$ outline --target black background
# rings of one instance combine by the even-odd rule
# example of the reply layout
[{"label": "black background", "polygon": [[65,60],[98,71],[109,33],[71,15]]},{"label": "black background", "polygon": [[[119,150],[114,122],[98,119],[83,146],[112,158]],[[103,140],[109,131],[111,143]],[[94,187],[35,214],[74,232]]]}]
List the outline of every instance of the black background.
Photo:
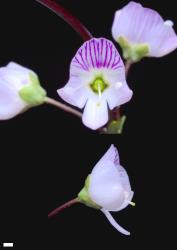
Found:
[{"label": "black background", "polygon": [[[171,161],[175,154],[173,145],[176,141],[174,128],[176,109],[176,86],[177,82],[176,71],[176,52],[159,59],[145,59],[131,68],[128,79],[129,85],[134,91],[133,100],[124,106],[122,112],[128,116],[123,135],[100,135],[84,127],[78,118],[52,107],[45,105],[33,109],[9,121],[0,121],[0,167],[1,185],[0,242],[14,242],[17,249],[40,246],[49,249],[81,249],[86,247],[109,249],[124,247],[125,249],[132,248],[156,247],[160,244],[170,247],[174,238],[174,234],[171,227],[175,226],[175,210],[174,205],[176,197],[175,184],[175,164]],[[61,19],[35,1],[7,1],[0,1],[0,66],[6,65],[9,61],[14,61],[32,69],[39,75],[42,84],[47,90],[49,96],[59,99],[55,90],[64,85],[68,79],[69,65],[71,59],[82,42],[81,38]],[[94,165],[105,152],[113,142],[119,149],[122,164],[126,169],[130,177],[132,188],[135,192],[134,200],[136,204],[135,208],[129,207],[114,216],[121,225],[131,231],[132,235],[128,237],[121,235],[111,226],[100,212],[80,205],[76,205],[64,211],[51,221],[47,220],[47,213],[55,207],[76,196],[83,185],[84,180]],[[99,1],[57,0],[78,17],[96,37],[102,36],[111,39],[111,26],[115,10],[125,5],[129,1]],[[138,1],[149,7],[157,10],[166,19],[170,19],[177,23],[175,1]]]}]

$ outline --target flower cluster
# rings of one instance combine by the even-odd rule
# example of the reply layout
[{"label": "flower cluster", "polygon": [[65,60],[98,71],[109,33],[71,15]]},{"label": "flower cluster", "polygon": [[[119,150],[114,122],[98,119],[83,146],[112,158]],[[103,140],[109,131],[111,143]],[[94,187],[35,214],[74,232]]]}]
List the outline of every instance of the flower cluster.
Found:
[{"label": "flower cluster", "polygon": [[[0,68],[0,120],[5,120],[10,119],[22,113],[30,108],[46,103],[54,105],[81,118],[84,125],[93,130],[97,130],[107,133],[120,133],[126,116],[121,117],[119,112],[120,106],[130,101],[133,95],[133,91],[129,88],[126,78],[130,65],[146,57],[161,57],[166,55],[173,51],[177,48],[177,36],[173,28],[173,22],[169,20],[164,21],[160,15],[154,10],[143,7],[140,3],[130,2],[120,10],[116,11],[112,27],[112,35],[114,39],[121,47],[123,54],[124,62],[121,57],[113,42],[105,38],[93,38],[83,26],[70,15],[67,18],[68,12],[64,11],[60,16],[64,18],[76,31],[80,32],[85,41],[77,51],[71,62],[70,67],[69,79],[65,86],[57,90],[59,97],[66,102],[79,109],[83,109],[82,113],[74,108],[48,97],[46,91],[40,84],[39,78],[35,72],[14,62],[10,62],[7,66]],[[49,218],[69,205],[79,202],[93,208],[101,210],[110,222],[117,230],[126,235],[131,234],[121,227],[113,218],[110,212],[116,212],[121,210],[130,204],[135,205],[132,201],[133,194],[127,173],[120,163],[117,149],[112,145],[102,158],[95,166],[85,181],[85,185],[78,195],[77,198],[61,206],[49,214]],[[49,9],[56,8],[54,12],[63,11],[54,2],[49,0],[48,5]]]},{"label": "flower cluster", "polygon": [[[71,62],[69,80],[66,85],[57,91],[60,97],[68,103],[80,109],[84,109],[82,117],[83,124],[91,129],[95,130],[106,126],[105,131],[114,131],[109,129],[109,125],[118,126],[116,131],[120,130],[120,116],[112,120],[111,111],[117,109],[131,99],[133,93],[130,89],[127,84],[124,64],[119,53],[114,45],[110,40],[103,38],[92,38],[84,43],[78,50]],[[144,57],[163,57],[177,48],[177,36],[173,28],[173,22],[169,20],[164,21],[160,15],[155,11],[149,8],[145,8],[140,3],[131,2],[120,10],[116,11],[112,27],[112,36],[122,49],[124,59],[131,63],[139,61]],[[46,91],[40,86],[38,78],[34,72],[15,63],[10,63],[5,67],[0,68],[0,120],[8,119],[13,117],[33,106],[39,105],[47,102],[74,114],[79,112],[58,102],[49,100],[46,96]]]}]

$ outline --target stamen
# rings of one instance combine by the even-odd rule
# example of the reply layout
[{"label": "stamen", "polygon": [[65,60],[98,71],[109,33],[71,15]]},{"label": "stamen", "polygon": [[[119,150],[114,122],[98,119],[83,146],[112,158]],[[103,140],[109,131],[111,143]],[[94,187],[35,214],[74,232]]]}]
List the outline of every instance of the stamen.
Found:
[{"label": "stamen", "polygon": [[131,201],[128,202],[128,203],[133,206],[134,206],[136,205],[137,204]]}]

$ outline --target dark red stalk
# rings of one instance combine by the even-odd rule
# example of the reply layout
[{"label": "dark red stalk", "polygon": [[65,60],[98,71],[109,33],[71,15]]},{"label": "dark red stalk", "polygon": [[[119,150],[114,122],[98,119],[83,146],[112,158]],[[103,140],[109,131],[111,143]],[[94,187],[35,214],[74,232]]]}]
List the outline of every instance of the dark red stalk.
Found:
[{"label": "dark red stalk", "polygon": [[80,201],[76,198],[74,199],[73,199],[69,201],[55,209],[51,212],[48,214],[48,218],[50,218],[56,215],[61,211],[68,207],[72,206],[72,205],[77,203]]},{"label": "dark red stalk", "polygon": [[56,1],[48,0],[35,0],[38,2],[48,8],[60,17],[74,29],[81,37],[84,41],[91,39],[93,37],[91,34],[81,22],[67,10],[58,3],[54,2]]},{"label": "dark red stalk", "polygon": [[132,62],[128,60],[125,64],[125,72],[127,78],[131,65],[132,67]]}]

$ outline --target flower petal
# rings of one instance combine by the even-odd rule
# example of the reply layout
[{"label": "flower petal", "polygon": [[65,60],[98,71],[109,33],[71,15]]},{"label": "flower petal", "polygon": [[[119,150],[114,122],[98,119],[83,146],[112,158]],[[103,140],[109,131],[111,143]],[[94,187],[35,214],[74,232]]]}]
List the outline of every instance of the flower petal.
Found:
[{"label": "flower petal", "polygon": [[123,65],[122,67],[116,70],[104,69],[102,71],[104,76],[106,80],[109,84],[109,86],[103,93],[103,98],[105,98],[107,100],[109,107],[111,110],[115,107],[119,106],[127,102],[131,99],[133,94],[132,90],[128,87],[125,77],[125,70]]},{"label": "flower petal", "polygon": [[[112,84],[112,86],[106,90],[107,99],[109,107],[111,110],[116,107],[121,105],[131,100],[133,93],[131,89],[128,86],[125,80],[123,83],[119,82]],[[118,84],[122,84],[121,85],[119,88]]]},{"label": "flower petal", "polygon": [[159,13],[149,8],[144,8],[140,3],[131,2],[123,8],[115,13],[115,16],[112,28],[112,34],[115,40],[118,41],[119,37],[123,37],[127,39],[128,43],[133,44],[147,44],[150,49],[149,56],[160,57],[165,55],[171,52],[177,48],[177,37],[173,28],[172,27],[172,22],[166,21],[165,23]]},{"label": "flower petal", "polygon": [[116,147],[112,144],[105,154],[103,156],[98,162],[97,164],[103,164],[108,161],[109,161],[115,164],[115,166],[118,166],[120,162],[118,151]]},{"label": "flower petal", "polygon": [[125,193],[125,197],[126,197],[123,203],[122,204],[116,211],[117,212],[124,209],[125,208],[129,205],[130,205],[130,203],[133,197],[134,193],[132,190],[130,193]]},{"label": "flower petal", "polygon": [[95,130],[101,127],[107,123],[108,121],[108,111],[107,102],[104,100],[98,100],[90,98],[89,98],[84,109],[82,120],[85,126],[86,126],[94,130]]},{"label": "flower petal", "polygon": [[19,96],[16,91],[12,88],[10,87],[8,83],[1,79],[1,72],[0,74],[0,120],[4,120],[9,119],[14,117],[21,112],[22,112],[25,107],[27,107],[27,104],[21,100]]},{"label": "flower petal", "polygon": [[110,41],[104,38],[94,38],[90,40],[85,42],[80,48],[77,52],[71,63],[70,73],[72,74],[76,72],[78,70],[84,71],[88,71],[92,68],[98,68],[96,69],[105,68],[116,69],[123,66],[123,63],[120,56],[113,43]]},{"label": "flower petal", "polygon": [[104,209],[101,209],[101,210],[104,214],[113,227],[115,228],[121,233],[125,235],[130,235],[130,232],[129,232],[120,226],[114,219],[110,213],[110,212]]},{"label": "flower petal", "polygon": [[36,75],[33,71],[18,64],[13,62],[10,62],[7,66],[3,67],[0,68],[0,71],[1,79],[10,83],[11,87],[12,88],[16,89],[16,91],[21,89],[24,85],[26,85],[30,83],[30,79],[29,76],[30,72]]},{"label": "flower petal", "polygon": [[123,209],[129,205],[131,200],[132,200],[134,193],[131,189],[129,178],[127,173],[125,169],[119,164],[118,165],[118,169],[120,176],[122,186],[123,186],[125,198],[124,203],[119,207],[117,211],[119,211]]},{"label": "flower petal", "polygon": [[110,211],[117,211],[118,208],[123,204],[124,200],[124,191],[122,186],[120,177],[119,172],[117,168],[113,162],[109,161],[103,161],[105,162],[100,162],[96,164],[96,165],[92,171],[90,177],[89,193],[92,200],[98,205]]},{"label": "flower petal", "polygon": [[[88,127],[96,130],[108,122],[107,101],[111,110],[117,105],[122,104],[130,100],[133,92],[129,89],[125,80],[125,70],[124,65],[120,56],[118,52],[112,42],[104,38],[98,38],[100,39],[93,38],[82,45],[71,62],[70,69],[70,78],[68,82],[64,88],[58,90],[58,93],[62,99],[71,104],[80,108],[83,108],[86,102],[86,105],[83,116],[83,123]],[[101,78],[105,86],[103,89],[101,94],[91,87],[97,78]],[[117,86],[121,82],[121,90],[119,93]]]},{"label": "flower petal", "polygon": [[121,181],[122,184],[125,191],[130,192],[131,192],[131,188],[129,178],[127,173],[125,169],[120,165],[118,165],[118,170],[120,175]]},{"label": "flower petal", "polygon": [[[98,162],[92,171],[90,179],[90,193],[91,197],[95,203],[105,208],[105,205],[108,210],[115,211],[119,211],[129,205],[132,199],[133,195],[133,190],[132,192],[128,175],[126,171],[120,164],[118,152],[114,145],[113,144]],[[120,190],[120,194],[116,189],[116,188]],[[115,189],[117,191],[114,193]],[[122,198],[123,196],[123,200],[121,200]]]},{"label": "flower petal", "polygon": [[[35,85],[35,81],[34,84],[35,86],[32,86],[33,80],[38,82],[38,78],[37,75],[33,71],[18,64],[13,62],[10,62],[7,66],[3,67],[0,68],[0,119],[2,120],[9,119],[15,116],[25,110],[31,106],[39,105],[39,101],[41,96],[41,101],[43,101],[46,93],[38,83]],[[26,93],[27,100],[31,99],[35,101],[34,103],[27,102],[24,97]],[[29,90],[29,91],[27,95],[27,90]],[[23,95],[22,97],[22,93],[23,91]],[[37,100],[37,105],[36,103]]]},{"label": "flower petal", "polygon": [[129,42],[134,43],[145,43],[144,35],[150,31],[153,27],[163,22],[163,20],[159,14],[155,11],[153,10],[148,8],[144,8],[141,4],[133,2],[130,2],[123,8],[115,13],[115,16],[112,28],[112,34],[115,40],[117,41],[120,36],[124,36]]},{"label": "flower petal", "polygon": [[146,36],[146,40],[150,45],[150,56],[159,57],[161,57],[167,54],[168,54],[177,48],[177,35],[176,35],[174,30],[170,24],[169,26],[167,22],[163,22],[157,26],[153,27],[152,28]]},{"label": "flower petal", "polygon": [[35,72],[25,67],[20,65],[20,64],[13,62],[9,62],[6,67],[6,68],[11,69],[15,70],[13,71],[18,71],[19,75],[22,76],[20,75],[24,74],[28,75],[30,73],[28,72],[33,72],[35,75]]},{"label": "flower petal", "polygon": [[75,88],[71,87],[68,85],[64,86],[66,87],[57,90],[58,93],[61,98],[67,102],[77,107],[82,108],[83,108],[86,102],[88,97],[87,96],[87,91],[83,88],[85,87]]}]

